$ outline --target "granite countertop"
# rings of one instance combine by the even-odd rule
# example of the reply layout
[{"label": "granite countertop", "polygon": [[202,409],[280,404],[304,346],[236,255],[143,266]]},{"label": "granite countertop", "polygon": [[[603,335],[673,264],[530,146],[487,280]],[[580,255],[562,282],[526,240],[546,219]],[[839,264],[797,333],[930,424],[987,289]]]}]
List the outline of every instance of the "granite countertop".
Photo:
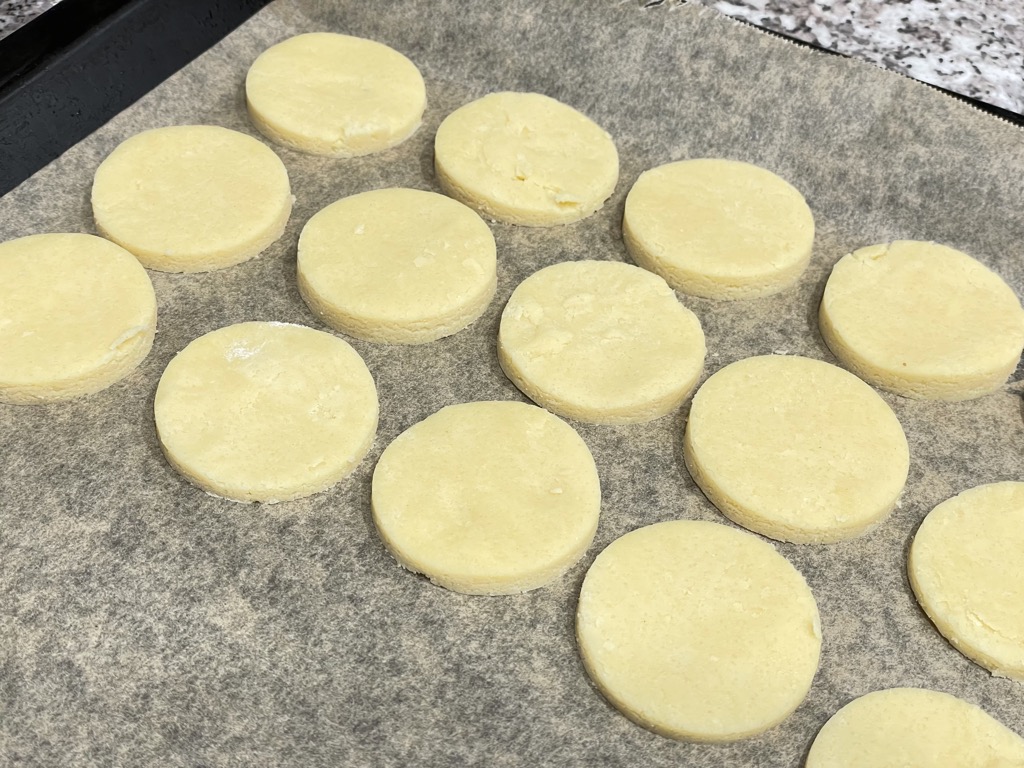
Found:
[{"label": "granite countertop", "polygon": [[[734,18],[856,58],[866,60],[893,71],[1019,114],[1024,114],[1024,17],[1020,9],[994,0],[900,0],[888,3],[875,3],[856,0],[698,0],[703,4]],[[59,0],[0,0],[0,39],[54,5]],[[646,0],[647,4],[658,4],[665,0]]]}]

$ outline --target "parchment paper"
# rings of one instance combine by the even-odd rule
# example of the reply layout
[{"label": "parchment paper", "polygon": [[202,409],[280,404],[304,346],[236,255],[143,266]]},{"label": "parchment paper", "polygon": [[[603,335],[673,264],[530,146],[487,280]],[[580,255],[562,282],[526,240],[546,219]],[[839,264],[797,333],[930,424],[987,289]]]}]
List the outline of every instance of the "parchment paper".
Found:
[{"label": "parchment paper", "polygon": [[[818,221],[814,259],[797,287],[773,298],[731,303],[682,298],[702,320],[708,343],[707,375],[738,358],[776,351],[834,360],[816,330],[815,309],[832,263],[856,247],[899,238],[936,240],[971,253],[1024,293],[1024,133],[915,82],[866,65],[807,51],[694,6],[643,8],[636,2],[607,2],[403,0],[375,3],[278,0],[213,49],[0,201],[3,239],[47,231],[94,231],[88,200],[93,171],[118,143],[141,129],[179,123],[215,123],[256,135],[245,114],[242,83],[249,64],[267,46],[299,31],[330,30],[377,39],[407,54],[424,72],[430,102],[423,127],[408,143],[384,154],[346,161],[304,156],[279,147],[298,199],[285,236],[259,258],[227,270],[194,276],[151,273],[159,303],[159,331],[153,352],[133,375],[102,393],[58,406],[0,408],[0,763],[29,765],[300,766],[485,765],[798,766],[824,720],[856,696],[890,686],[923,686],[958,694],[1024,734],[1024,684],[994,678],[950,647],[918,608],[905,578],[906,549],[920,520],[934,505],[971,485],[1024,478],[1024,419],[1016,386],[971,403],[922,403],[884,394],[904,425],[911,447],[911,473],[901,504],[880,528],[859,540],[827,546],[777,545],[806,577],[820,605],[824,637],[821,667],[805,703],[781,725],[756,739],[720,746],[677,743],[636,726],[604,702],[577,659],[573,622],[578,589],[592,558],[616,537],[645,524],[679,517],[727,522],[698,491],[683,466],[679,449],[686,411],[634,428],[575,425],[595,455],[603,484],[603,516],[594,544],[580,563],[551,587],[514,597],[465,597],[399,569],[375,535],[369,511],[370,478],[377,456],[398,433],[446,404],[479,399],[523,399],[497,367],[494,343],[500,311],[515,284],[539,267],[570,258],[626,259],[619,230],[624,196],[641,171],[664,162],[698,156],[725,156],[769,167],[803,191]],[[454,337],[417,348],[352,341],[376,378],[382,407],[379,431],[369,455],[347,481],[312,498],[274,506],[246,506],[210,497],[180,479],[162,457],[150,415],[157,380],[170,358],[194,337],[229,323],[260,318],[319,326],[297,294],[294,263],[297,235],[312,213],[344,195],[394,184],[436,190],[430,145],[439,120],[462,103],[501,88],[543,92],[580,109],[612,133],[622,156],[618,191],[597,215],[568,227],[537,230],[494,224],[500,259],[498,295],[479,322]]]}]

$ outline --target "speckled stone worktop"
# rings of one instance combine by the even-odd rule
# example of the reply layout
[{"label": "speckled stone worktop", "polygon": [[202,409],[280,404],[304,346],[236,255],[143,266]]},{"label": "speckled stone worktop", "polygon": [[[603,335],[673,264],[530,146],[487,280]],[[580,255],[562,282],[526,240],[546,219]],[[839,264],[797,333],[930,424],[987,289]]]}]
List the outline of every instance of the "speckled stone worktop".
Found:
[{"label": "speckled stone worktop", "polygon": [[[703,4],[732,17],[857,58],[864,59],[891,70],[1017,113],[1024,113],[1024,12],[1019,4],[985,0],[902,0],[884,3],[854,0],[699,0]],[[0,0],[0,39],[55,4],[59,0]],[[650,5],[664,0],[647,0]]]}]

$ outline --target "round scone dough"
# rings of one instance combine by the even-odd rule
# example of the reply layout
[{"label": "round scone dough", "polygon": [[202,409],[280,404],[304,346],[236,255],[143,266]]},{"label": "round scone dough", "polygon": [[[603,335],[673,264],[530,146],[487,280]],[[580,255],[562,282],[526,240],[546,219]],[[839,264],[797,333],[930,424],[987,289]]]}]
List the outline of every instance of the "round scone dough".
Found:
[{"label": "round scone dough", "polygon": [[814,218],[801,193],[778,175],[757,166],[727,159],[706,158],[669,163],[642,173],[626,197],[623,222],[623,237],[628,252],[637,264],[664,277],[671,287],[686,294],[717,299],[746,299],[775,293],[795,284],[811,259],[814,236]]},{"label": "round scone dough", "polygon": [[40,234],[0,243],[0,403],[29,404],[68,399],[97,392],[123,378],[140,364],[152,347],[156,327],[157,307],[153,286],[144,269],[130,253],[105,239],[85,234]]},{"label": "round scone dough", "polygon": [[819,616],[814,597],[800,573],[768,543],[752,535],[724,525],[700,521],[666,521],[635,530],[613,542],[595,559],[582,584],[576,619],[578,645],[586,670],[609,701],[633,721],[670,738],[714,742],[737,740],[758,734],[783,721],[804,700],[816,672],[821,648]]},{"label": "round scone dough", "polygon": [[246,78],[246,97],[249,114],[260,132],[275,142],[305,152],[336,157],[352,157],[380,151],[400,144],[419,128],[426,103],[426,93],[423,79],[417,67],[398,51],[375,41],[335,33],[315,32],[292,37],[267,49],[251,65]]},{"label": "round scone dough", "polygon": [[596,466],[588,447],[569,425],[537,406],[514,402],[474,402],[446,407],[403,432],[382,453],[372,480],[372,512],[379,534],[392,555],[405,568],[423,574],[436,584],[466,594],[514,594],[541,587],[558,578],[583,555],[593,538],[598,523],[601,493]]},{"label": "round scone dough", "polygon": [[92,206],[98,232],[129,250],[148,268],[168,272],[205,272],[231,266],[256,256],[282,235],[291,211],[292,197],[286,168],[272,150],[255,138],[218,126],[195,125],[158,128],[139,133],[122,142],[97,168],[92,189]]},{"label": "round scone dough", "polygon": [[244,502],[280,502],[322,491],[346,476],[364,456],[374,438],[379,411],[374,381],[359,354],[339,337],[303,326],[271,322],[247,322],[219,328],[191,342],[171,360],[161,378],[155,395],[155,420],[160,442],[171,465],[195,485],[217,496]]},{"label": "round scone dough", "polygon": [[827,543],[859,536],[881,521],[894,507],[905,484],[909,468],[909,448],[902,427],[890,407],[870,386],[837,366],[804,357],[776,355],[747,358],[726,366],[707,379],[693,398],[684,438],[684,461],[694,479],[714,505],[737,524],[775,539],[801,543]]},{"label": "round scone dough", "polygon": [[961,652],[996,675],[1024,682],[1024,482],[1001,482],[972,488],[936,506],[927,516],[916,533],[908,559],[909,578],[918,601],[941,633]]},{"label": "round scone dough", "polygon": [[410,344],[429,342],[461,330],[481,316],[496,290],[496,245],[488,225],[471,209],[444,195],[412,189],[392,188],[360,193],[331,204],[312,217],[302,231],[298,245],[298,284],[302,297],[317,316],[332,328],[369,341]]},{"label": "round scone dough", "polygon": [[439,126],[435,140],[435,169],[444,192],[475,209],[487,218],[518,225],[545,227],[575,222],[596,212],[613,193],[618,179],[618,152],[609,134],[580,112],[547,96],[534,93],[499,92],[491,94],[454,110]]},{"label": "round scone dough", "polygon": [[897,241],[890,244],[865,247],[838,260],[827,282],[819,312],[819,325],[825,341],[842,363],[868,382],[901,395],[917,399],[962,400],[979,397],[999,389],[1018,364],[1024,344],[1024,311],[1012,289],[995,273],[963,252],[931,242]]},{"label": "round scone dough", "polygon": [[977,706],[946,693],[921,688],[893,688],[870,693],[854,700],[835,713],[820,730],[808,754],[805,768],[997,768],[1024,768],[1024,740]]},{"label": "round scone dough", "polygon": [[499,363],[510,380],[533,401],[559,415],[591,423],[608,424],[640,423],[658,418],[677,408],[693,389],[702,371],[707,347],[698,317],[681,304],[662,278],[638,267],[619,262],[580,261],[559,263],[542,269],[524,280],[513,292],[501,316],[498,341]]}]

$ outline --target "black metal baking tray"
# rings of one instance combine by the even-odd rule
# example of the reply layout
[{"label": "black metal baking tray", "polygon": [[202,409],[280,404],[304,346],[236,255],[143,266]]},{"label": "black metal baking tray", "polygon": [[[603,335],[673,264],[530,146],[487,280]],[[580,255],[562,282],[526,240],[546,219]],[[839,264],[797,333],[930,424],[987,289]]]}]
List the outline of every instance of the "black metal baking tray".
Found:
[{"label": "black metal baking tray", "polygon": [[230,33],[270,0],[64,0],[0,42],[0,196],[10,190]]}]

